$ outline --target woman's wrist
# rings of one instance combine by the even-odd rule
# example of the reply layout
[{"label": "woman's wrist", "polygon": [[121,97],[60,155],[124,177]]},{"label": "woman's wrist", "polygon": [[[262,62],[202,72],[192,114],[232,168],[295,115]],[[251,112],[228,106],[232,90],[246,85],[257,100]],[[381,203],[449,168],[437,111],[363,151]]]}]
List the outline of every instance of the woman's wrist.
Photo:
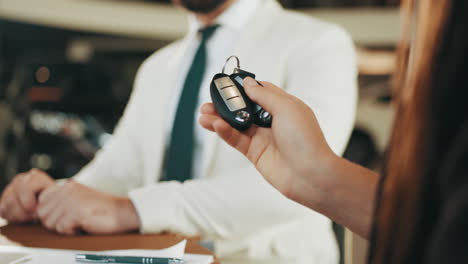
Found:
[{"label": "woman's wrist", "polygon": [[310,169],[308,177],[297,177],[304,180],[298,183],[297,187],[293,193],[293,199],[302,204],[328,217],[334,221],[348,228],[364,237],[368,237],[373,213],[376,189],[379,179],[379,175],[374,172],[333,154],[324,159],[321,159],[320,165]]},{"label": "woman's wrist", "polygon": [[334,184],[337,181],[335,172],[337,168],[344,160],[330,151],[328,154],[321,157],[320,162],[312,162],[310,166],[306,169],[299,172],[296,172],[298,177],[293,177],[296,179],[291,191],[291,199],[312,209],[317,211],[321,211],[321,208],[327,206],[327,200]]}]

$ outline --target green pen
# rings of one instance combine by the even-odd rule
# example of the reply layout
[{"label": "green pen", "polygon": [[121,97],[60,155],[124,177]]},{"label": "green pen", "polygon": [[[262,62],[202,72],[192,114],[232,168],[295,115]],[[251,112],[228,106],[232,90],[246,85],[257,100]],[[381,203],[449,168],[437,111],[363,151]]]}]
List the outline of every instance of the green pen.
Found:
[{"label": "green pen", "polygon": [[146,257],[124,256],[95,255],[91,254],[75,254],[75,262],[86,263],[105,263],[128,264],[179,264],[184,263],[184,260],[175,258],[166,258]]}]

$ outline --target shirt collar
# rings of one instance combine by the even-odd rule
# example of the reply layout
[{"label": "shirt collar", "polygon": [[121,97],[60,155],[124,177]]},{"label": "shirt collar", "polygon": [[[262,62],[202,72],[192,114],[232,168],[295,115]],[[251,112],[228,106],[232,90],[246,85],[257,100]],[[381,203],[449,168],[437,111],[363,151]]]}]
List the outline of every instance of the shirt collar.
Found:
[{"label": "shirt collar", "polygon": [[[263,0],[237,0],[216,19],[215,23],[223,27],[231,29],[237,31],[241,31],[245,25],[248,21],[254,14],[259,5]],[[189,32],[194,33],[198,31],[202,26],[202,25],[193,14],[189,14]]]}]

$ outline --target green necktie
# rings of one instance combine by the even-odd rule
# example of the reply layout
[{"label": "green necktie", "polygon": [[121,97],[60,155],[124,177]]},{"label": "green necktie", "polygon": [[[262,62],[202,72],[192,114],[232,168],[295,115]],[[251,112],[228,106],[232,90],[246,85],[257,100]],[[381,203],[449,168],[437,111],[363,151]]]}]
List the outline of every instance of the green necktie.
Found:
[{"label": "green necktie", "polygon": [[166,153],[165,168],[166,168],[164,181],[177,181],[182,182],[192,178],[193,171],[192,171],[195,136],[194,122],[200,87],[204,76],[207,58],[206,43],[213,34],[219,25],[213,25],[202,29],[198,32],[201,34],[201,41],[197,50],[191,66],[188,72],[178,104],[172,130],[170,144]]}]

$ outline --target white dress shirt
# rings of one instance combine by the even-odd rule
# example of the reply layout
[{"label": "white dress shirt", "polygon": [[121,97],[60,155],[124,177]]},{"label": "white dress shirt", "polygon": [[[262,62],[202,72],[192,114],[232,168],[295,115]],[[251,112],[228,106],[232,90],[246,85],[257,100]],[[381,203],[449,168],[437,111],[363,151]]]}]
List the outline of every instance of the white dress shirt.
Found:
[{"label": "white dress shirt", "polygon": [[[290,264],[294,263],[335,264],[337,259],[337,248],[329,219],[286,198],[268,184],[247,159],[212,133],[205,133],[197,126],[197,142],[204,147],[197,149],[196,159],[202,156],[203,161],[197,161],[197,178],[183,183],[171,181],[160,182],[165,151],[179,94],[198,42],[195,31],[199,27],[193,23],[193,28],[187,36],[157,51],[144,62],[138,71],[130,100],[112,138],[96,156],[75,178],[79,182],[101,191],[130,198],[139,216],[141,233],[155,233],[166,231],[191,236],[200,236],[215,242],[215,251],[222,263],[247,263]],[[338,27],[312,18],[284,10],[275,0],[240,0],[217,20],[221,26],[208,44],[209,63],[200,93],[199,102],[209,102],[209,83],[213,75],[221,70],[226,58],[231,55],[237,55],[240,59],[242,68],[256,74],[259,80],[270,81],[301,99],[314,110],[328,144],[338,155],[343,153],[354,124],[357,90],[357,72],[354,47],[348,34]]]},{"label": "white dress shirt", "polygon": [[[195,142],[193,160],[193,178],[200,178],[203,170],[203,165],[206,159],[205,147],[206,138],[209,133],[198,124],[198,118],[199,114],[198,110],[203,103],[211,102],[209,88],[211,80],[216,73],[220,73],[227,58],[232,55],[240,37],[241,32],[250,18],[255,12],[262,0],[237,0],[224,12],[215,20],[214,24],[221,25],[207,42],[207,62],[205,72],[199,93],[197,110],[195,114]],[[204,27],[196,18],[194,15],[189,15],[189,27],[188,38],[189,44],[180,66],[180,78],[177,82],[176,87],[171,92],[169,109],[170,117],[168,118],[166,136],[166,149],[170,142],[173,123],[179,99],[181,93],[185,82],[185,78],[192,63],[196,52],[200,43],[200,36],[197,32]]]}]

